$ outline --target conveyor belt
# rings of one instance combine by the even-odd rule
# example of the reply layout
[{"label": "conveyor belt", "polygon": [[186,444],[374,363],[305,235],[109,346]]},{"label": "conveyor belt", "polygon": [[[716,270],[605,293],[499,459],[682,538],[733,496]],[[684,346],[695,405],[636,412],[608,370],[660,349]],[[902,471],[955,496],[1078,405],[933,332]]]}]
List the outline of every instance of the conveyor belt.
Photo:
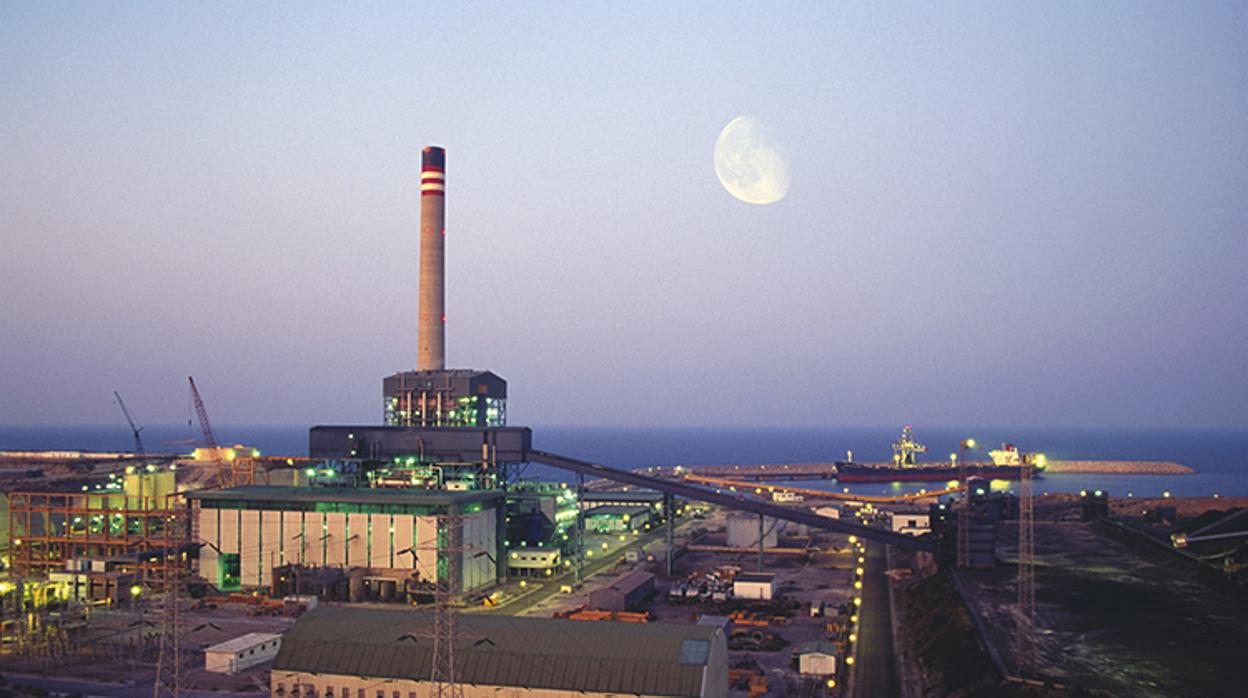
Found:
[{"label": "conveyor belt", "polygon": [[928,535],[922,538],[864,526],[818,515],[808,510],[786,507],[759,501],[741,494],[732,495],[724,494],[683,482],[652,477],[537,450],[529,450],[527,461],[648,489],[652,489],[688,499],[701,501],[733,509],[789,521],[819,529],[857,536],[914,550],[934,552],[935,544]]}]

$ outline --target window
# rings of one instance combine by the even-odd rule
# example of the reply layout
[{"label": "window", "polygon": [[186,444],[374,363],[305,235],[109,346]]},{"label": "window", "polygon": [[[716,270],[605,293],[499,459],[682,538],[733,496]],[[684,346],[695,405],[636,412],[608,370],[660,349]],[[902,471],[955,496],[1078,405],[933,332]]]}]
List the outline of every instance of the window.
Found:
[{"label": "window", "polygon": [[325,698],[334,698],[334,690],[332,686],[326,686],[325,691]]},{"label": "window", "polygon": [[365,698],[365,690],[364,688],[361,688],[357,689],[357,698]]}]

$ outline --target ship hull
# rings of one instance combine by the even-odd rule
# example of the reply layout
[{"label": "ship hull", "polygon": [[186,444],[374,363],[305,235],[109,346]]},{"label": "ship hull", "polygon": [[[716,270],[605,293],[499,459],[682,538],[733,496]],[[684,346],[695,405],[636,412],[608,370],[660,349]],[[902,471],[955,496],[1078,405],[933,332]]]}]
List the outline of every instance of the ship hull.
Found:
[{"label": "ship hull", "polygon": [[[837,462],[837,482],[945,482],[958,480],[960,468],[952,467],[946,465],[901,467],[888,465],[878,466]],[[1038,474],[1032,466],[979,464],[971,464],[966,467],[969,476],[1003,480],[1016,480],[1022,477],[1024,467],[1031,467],[1033,478]]]}]

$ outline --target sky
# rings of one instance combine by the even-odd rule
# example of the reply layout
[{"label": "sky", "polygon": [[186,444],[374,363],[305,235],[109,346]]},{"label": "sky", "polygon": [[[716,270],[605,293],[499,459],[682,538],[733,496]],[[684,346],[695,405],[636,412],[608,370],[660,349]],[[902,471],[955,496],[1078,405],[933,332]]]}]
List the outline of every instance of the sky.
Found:
[{"label": "sky", "polygon": [[[1248,292],[1248,5],[1242,2],[780,3],[68,3],[0,2],[0,424],[105,424],[121,421],[113,389],[145,423],[185,421],[188,375],[195,376],[214,422],[229,424],[379,423],[382,376],[415,367],[420,149],[428,143],[447,147],[447,365],[489,369],[508,379],[511,425],[1016,425],[1240,428],[1248,425]],[[715,176],[712,151],[721,128],[743,114],[769,125],[788,155],[792,183],[784,200],[760,207],[732,199]]]}]

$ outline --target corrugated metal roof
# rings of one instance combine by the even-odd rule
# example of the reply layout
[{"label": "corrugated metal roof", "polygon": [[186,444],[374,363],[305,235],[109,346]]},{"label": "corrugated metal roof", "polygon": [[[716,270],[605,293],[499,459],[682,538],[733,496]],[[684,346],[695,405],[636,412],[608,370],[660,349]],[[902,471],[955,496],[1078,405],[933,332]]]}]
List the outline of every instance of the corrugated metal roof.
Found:
[{"label": "corrugated metal roof", "polygon": [[626,595],[643,586],[652,582],[655,578],[655,574],[642,570],[636,570],[621,577],[612,583],[610,587]]},{"label": "corrugated metal roof", "polygon": [[[580,621],[487,614],[460,614],[457,623],[461,639],[457,647],[458,680],[468,684],[669,696],[700,696],[705,665],[681,665],[682,647],[688,662],[687,640],[713,642],[719,629],[705,626]],[[433,615],[425,611],[323,607],[302,616],[285,636],[273,670],[386,678],[428,680],[431,673]]]},{"label": "corrugated metal roof", "polygon": [[817,653],[829,655],[834,657],[839,656],[839,651],[836,645],[829,642],[819,641],[801,644],[797,654],[801,655]]},{"label": "corrugated metal roof", "polygon": [[280,638],[281,634],[254,632],[237,637],[212,646],[205,649],[206,652],[236,652],[254,647],[272,640]]}]

